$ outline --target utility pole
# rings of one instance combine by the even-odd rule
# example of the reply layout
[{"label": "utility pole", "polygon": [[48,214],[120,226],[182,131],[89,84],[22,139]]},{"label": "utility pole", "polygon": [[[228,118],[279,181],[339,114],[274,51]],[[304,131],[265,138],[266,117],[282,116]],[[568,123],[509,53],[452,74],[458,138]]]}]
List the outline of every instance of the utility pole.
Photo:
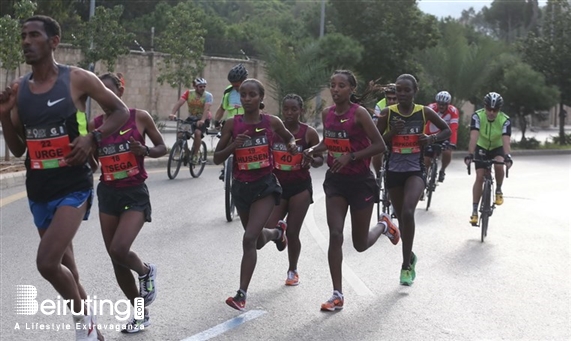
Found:
[{"label": "utility pole", "polygon": [[[325,0],[321,0],[321,6],[320,25],[319,38],[321,39],[324,35],[325,10]],[[317,125],[319,121],[320,114],[319,110],[321,106],[321,91],[317,93],[315,100],[315,106],[316,116],[315,120],[316,124]]]}]

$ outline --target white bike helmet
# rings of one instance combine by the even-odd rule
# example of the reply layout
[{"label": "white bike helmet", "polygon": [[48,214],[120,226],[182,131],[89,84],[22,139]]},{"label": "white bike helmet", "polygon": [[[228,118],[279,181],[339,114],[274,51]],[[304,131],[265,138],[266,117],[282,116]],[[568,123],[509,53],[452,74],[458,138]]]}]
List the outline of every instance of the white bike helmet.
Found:
[{"label": "white bike helmet", "polygon": [[438,93],[437,94],[435,97],[435,101],[438,103],[443,103],[450,104],[451,100],[451,96],[449,92],[445,91],[442,91]]},{"label": "white bike helmet", "polygon": [[194,83],[196,86],[203,85],[207,85],[207,83],[206,79],[199,77],[195,79],[194,78]]}]

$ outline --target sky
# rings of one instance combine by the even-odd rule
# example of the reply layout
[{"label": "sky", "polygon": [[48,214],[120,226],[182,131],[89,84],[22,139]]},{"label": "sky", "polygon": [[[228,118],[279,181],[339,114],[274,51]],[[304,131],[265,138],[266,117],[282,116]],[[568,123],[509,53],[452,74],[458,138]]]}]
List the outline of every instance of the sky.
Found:
[{"label": "sky", "polygon": [[[419,0],[419,7],[423,12],[431,14],[437,17],[444,17],[451,16],[455,18],[459,18],[463,10],[466,10],[473,6],[476,12],[480,11],[485,6],[489,6],[494,1],[479,0],[474,1],[458,0]],[[539,5],[540,7],[544,5],[546,1],[539,1]]]}]

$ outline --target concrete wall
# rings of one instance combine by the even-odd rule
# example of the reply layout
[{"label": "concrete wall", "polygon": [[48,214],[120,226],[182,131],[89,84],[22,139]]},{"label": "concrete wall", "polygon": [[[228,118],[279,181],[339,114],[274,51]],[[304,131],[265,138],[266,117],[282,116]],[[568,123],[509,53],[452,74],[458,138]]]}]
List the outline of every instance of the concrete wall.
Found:
[{"label": "concrete wall", "polygon": [[[120,57],[115,68],[115,72],[123,72],[126,84],[126,88],[123,97],[124,102],[130,107],[135,107],[146,110],[153,114],[157,114],[161,118],[166,119],[171,112],[173,106],[178,100],[178,89],[166,84],[161,85],[157,81],[164,56],[160,53],[144,53],[137,51],[132,51],[129,55]],[[244,60],[204,56],[205,67],[203,72],[200,76],[205,78],[208,82],[207,89],[214,95],[214,103],[212,109],[213,115],[220,104],[223,92],[228,85],[227,76],[229,70],[238,63],[243,63],[249,71],[249,77],[258,79],[265,85],[266,91],[264,102],[266,106],[265,111],[269,113],[278,113],[278,105],[271,95],[271,90],[261,64],[258,60]],[[81,58],[81,51],[70,46],[61,44],[56,51],[55,58],[58,63],[72,65],[77,65]],[[95,74],[101,74],[108,72],[103,63],[96,63]],[[23,75],[31,71],[29,65],[22,65],[15,76]],[[92,112],[96,115],[102,113],[100,108],[94,103]],[[4,84],[6,77],[6,71],[0,68],[0,78]],[[186,116],[187,112],[185,105],[181,109],[181,116]]]}]

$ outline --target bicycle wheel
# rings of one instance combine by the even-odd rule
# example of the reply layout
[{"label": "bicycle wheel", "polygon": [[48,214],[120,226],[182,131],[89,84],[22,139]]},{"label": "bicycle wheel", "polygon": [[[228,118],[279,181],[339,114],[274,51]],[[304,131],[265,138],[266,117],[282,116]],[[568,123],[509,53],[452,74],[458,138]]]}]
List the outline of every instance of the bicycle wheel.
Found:
[{"label": "bicycle wheel", "polygon": [[175,179],[180,169],[181,165],[183,161],[183,157],[184,151],[183,144],[180,140],[175,143],[171,149],[167,165],[167,174],[170,179]]},{"label": "bicycle wheel", "polygon": [[[192,162],[190,164],[190,173],[192,177],[196,178],[200,176],[204,169],[206,162],[206,144],[202,140],[201,146],[198,151],[197,156],[197,161],[196,163]],[[191,154],[194,155],[194,153]]]},{"label": "bicycle wheel", "polygon": [[485,237],[487,236],[487,232],[489,220],[491,209],[491,185],[487,179],[484,184],[484,188],[482,196],[481,222],[481,242],[484,242]]},{"label": "bicycle wheel", "polygon": [[235,213],[235,209],[234,200],[232,194],[232,185],[233,179],[232,175],[233,165],[233,156],[231,155],[227,160],[225,166],[224,176],[225,196],[225,208],[226,218],[229,223],[233,220]]},{"label": "bicycle wheel", "polygon": [[427,188],[427,197],[426,210],[428,210],[430,206],[433,192],[434,192],[436,185],[437,170],[438,166],[435,162],[434,164],[432,164],[429,176]]}]

